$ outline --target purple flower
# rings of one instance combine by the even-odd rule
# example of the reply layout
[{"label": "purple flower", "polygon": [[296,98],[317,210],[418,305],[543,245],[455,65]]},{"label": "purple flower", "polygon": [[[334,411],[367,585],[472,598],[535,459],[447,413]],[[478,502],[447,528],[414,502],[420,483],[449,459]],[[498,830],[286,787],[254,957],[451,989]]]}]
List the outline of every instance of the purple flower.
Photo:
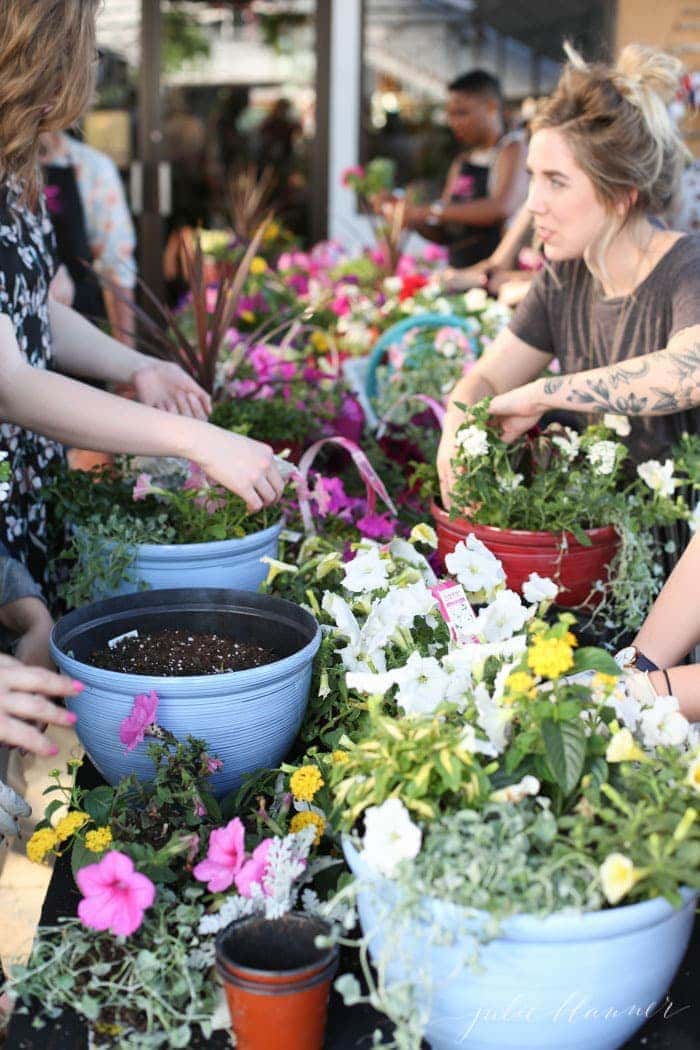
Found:
[{"label": "purple flower", "polygon": [[365,514],[364,516],[356,520],[355,524],[362,534],[369,538],[381,540],[388,540],[393,536],[396,530],[396,521],[387,514]]},{"label": "purple flower", "polygon": [[157,713],[158,695],[152,691],[147,694],[140,694],[135,697],[131,713],[120,722],[119,737],[127,752],[134,750],[143,740],[149,726],[155,723]]}]

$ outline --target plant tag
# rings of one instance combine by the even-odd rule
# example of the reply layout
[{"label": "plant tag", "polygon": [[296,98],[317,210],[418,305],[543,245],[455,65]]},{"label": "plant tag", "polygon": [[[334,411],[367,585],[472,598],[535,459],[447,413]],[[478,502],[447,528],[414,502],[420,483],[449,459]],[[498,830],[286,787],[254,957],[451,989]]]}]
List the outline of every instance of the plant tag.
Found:
[{"label": "plant tag", "polygon": [[280,539],[293,543],[295,543],[302,539],[303,534],[301,532],[285,528],[283,528],[280,533]]},{"label": "plant tag", "polygon": [[463,645],[477,641],[473,628],[476,616],[467,598],[462,584],[451,581],[442,581],[429,589],[437,601],[440,612],[448,627],[453,642],[457,645]]},{"label": "plant tag", "polygon": [[135,637],[137,638],[139,637],[139,633],[137,629],[135,629],[128,632],[126,632],[109,640],[107,644],[110,648],[114,648],[118,643],[127,638]]}]

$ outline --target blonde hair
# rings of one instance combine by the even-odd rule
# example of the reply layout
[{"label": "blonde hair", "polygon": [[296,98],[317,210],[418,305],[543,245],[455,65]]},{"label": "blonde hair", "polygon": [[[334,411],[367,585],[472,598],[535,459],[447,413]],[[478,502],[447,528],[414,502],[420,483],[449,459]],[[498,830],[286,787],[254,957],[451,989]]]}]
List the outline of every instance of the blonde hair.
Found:
[{"label": "blonde hair", "polygon": [[43,132],[63,130],[73,125],[89,105],[93,88],[93,63],[95,56],[95,16],[99,0],[0,0],[0,182],[12,177],[20,183],[23,199],[35,207],[40,184],[38,164],[39,137]]},{"label": "blonde hair", "polygon": [[611,208],[627,201],[628,207],[623,222],[634,215],[659,214],[669,206],[677,186],[687,151],[667,108],[678,88],[683,65],[674,57],[642,45],[630,45],[624,48],[615,67],[586,63],[570,45],[564,44],[569,61],[552,96],[546,101],[531,124],[533,133],[546,128],[555,128],[563,134],[579,165],[590,179],[601,202]]}]

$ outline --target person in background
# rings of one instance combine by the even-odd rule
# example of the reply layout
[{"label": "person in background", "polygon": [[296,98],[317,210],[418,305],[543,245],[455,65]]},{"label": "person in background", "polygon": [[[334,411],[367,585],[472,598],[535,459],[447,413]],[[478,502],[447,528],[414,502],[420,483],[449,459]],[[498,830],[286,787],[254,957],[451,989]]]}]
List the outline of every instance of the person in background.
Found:
[{"label": "person in background", "polygon": [[[449,262],[452,267],[469,267],[494,254],[506,227],[524,202],[527,193],[526,152],[525,135],[521,130],[508,132],[504,118],[502,93],[499,81],[485,70],[476,69],[459,77],[448,86],[447,121],[462,150],[451,166],[440,198],[427,205],[406,204],[404,223],[428,239],[449,246]],[[396,204],[390,201],[381,206],[389,212]]]},{"label": "person in background", "polygon": [[[539,272],[511,321],[451,393],[437,460],[443,499],[448,506],[456,433],[465,416],[462,406],[493,396],[492,411],[504,418],[504,436],[509,440],[528,429],[546,409],[564,408],[587,414],[614,412],[630,416],[632,429],[628,444],[633,463],[662,456],[684,431],[697,432],[700,419],[696,401],[700,363],[700,238],[662,229],[649,218],[665,212],[676,188],[685,150],[667,107],[676,90],[681,64],[674,58],[637,44],[624,49],[615,67],[588,65],[569,48],[570,60],[555,91],[534,121],[528,159],[532,175],[527,203],[549,264]],[[537,379],[554,356],[566,374]],[[653,368],[658,384],[646,394],[639,394]]]},{"label": "person in background", "polygon": [[[52,287],[52,294],[95,323],[108,320],[113,335],[127,345],[134,346],[132,303],[136,281],[135,247],[136,236],[119,173],[113,161],[105,154],[65,133],[57,132],[42,136],[40,156],[44,172],[47,205],[57,238],[57,259],[67,270],[74,287],[73,299],[68,303],[60,285]],[[89,271],[90,266],[108,282],[101,286],[97,277]]]}]

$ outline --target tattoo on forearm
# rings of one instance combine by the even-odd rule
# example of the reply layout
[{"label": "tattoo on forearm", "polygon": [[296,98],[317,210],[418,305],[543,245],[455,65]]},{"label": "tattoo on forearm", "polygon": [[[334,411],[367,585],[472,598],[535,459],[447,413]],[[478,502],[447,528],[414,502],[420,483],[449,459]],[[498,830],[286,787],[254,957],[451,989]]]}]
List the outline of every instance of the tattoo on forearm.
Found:
[{"label": "tattoo on forearm", "polygon": [[[568,376],[571,381],[571,389],[565,399],[570,403],[595,409],[630,415],[665,415],[686,410],[700,404],[700,343],[695,343],[692,347],[678,350],[664,350],[650,356],[642,366],[616,366],[601,370],[595,378]],[[676,379],[670,387],[644,384],[643,380],[654,372],[663,374],[665,378]],[[622,384],[629,386],[638,384],[639,388],[624,395],[612,393]],[[545,392],[554,393],[559,387],[547,390],[548,379],[545,383]],[[558,379],[560,386],[564,379]]]},{"label": "tattoo on forearm", "polygon": [[557,393],[563,385],[566,377],[547,377],[544,382],[543,390],[545,394],[550,395]]}]

